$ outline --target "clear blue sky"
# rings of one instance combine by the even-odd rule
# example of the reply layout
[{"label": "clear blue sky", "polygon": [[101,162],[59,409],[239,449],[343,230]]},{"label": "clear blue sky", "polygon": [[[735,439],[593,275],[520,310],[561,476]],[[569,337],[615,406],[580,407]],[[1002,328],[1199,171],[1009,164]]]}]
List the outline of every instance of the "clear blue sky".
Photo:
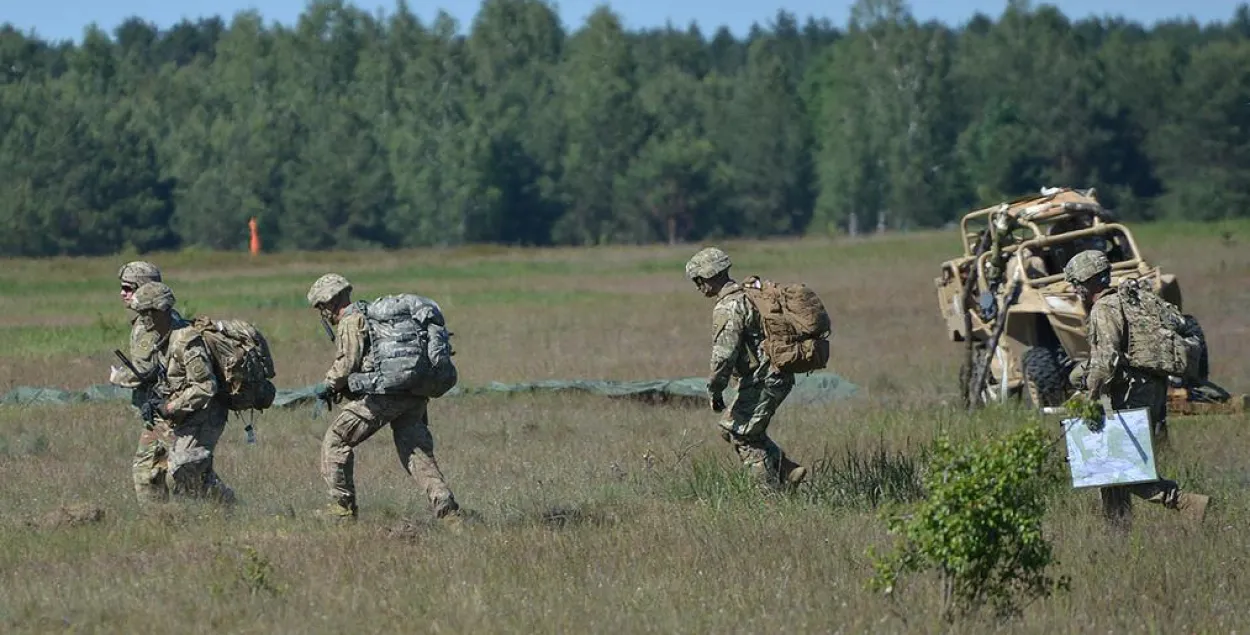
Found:
[{"label": "clear blue sky", "polygon": [[[214,15],[230,18],[238,10],[257,9],[267,22],[293,23],[306,5],[305,0],[0,0],[0,22],[9,22],[26,33],[32,29],[44,39],[79,39],[85,27],[93,22],[110,32],[125,18],[135,14],[165,29],[180,19]],[[609,3],[631,29],[662,25],[668,20],[683,27],[693,20],[709,35],[720,25],[728,25],[735,34],[743,35],[755,20],[765,25],[780,8],[792,12],[804,20],[807,16],[826,17],[840,26],[845,24],[852,0],[620,0]],[[1070,18],[1116,15],[1144,23],[1175,17],[1191,17],[1201,22],[1230,20],[1239,1],[1230,0],[1052,0]],[[920,20],[937,19],[955,26],[979,11],[996,18],[1006,5],[1006,0],[911,0],[912,11]],[[477,0],[409,0],[410,8],[424,19],[431,19],[441,7],[467,27],[480,4]],[[596,0],[562,0],[557,4],[566,28],[580,27],[586,17],[600,2]],[[394,1],[358,0],[353,4],[367,10],[394,8]]]}]

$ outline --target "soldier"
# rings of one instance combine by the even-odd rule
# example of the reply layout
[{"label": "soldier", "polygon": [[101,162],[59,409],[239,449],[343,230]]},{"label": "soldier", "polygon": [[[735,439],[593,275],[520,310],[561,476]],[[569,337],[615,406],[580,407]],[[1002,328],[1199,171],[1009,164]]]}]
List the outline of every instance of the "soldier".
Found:
[{"label": "soldier", "polygon": [[806,478],[807,470],[790,459],[767,435],[767,429],[776,411],[795,385],[794,374],[775,371],[763,346],[764,334],[759,313],[739,283],[730,278],[729,271],[732,264],[728,255],[718,248],[706,248],[695,254],[685,266],[686,275],[705,297],[717,299],[713,311],[713,338],[709,377],[707,385],[712,410],[719,413],[727,410],[722,396],[732,377],[738,378],[736,398],[720,421],[721,436],[730,443],[745,466],[762,484],[775,488],[785,485],[796,486]]},{"label": "soldier", "polygon": [[[1088,310],[1087,330],[1090,352],[1083,379],[1078,377],[1075,384],[1082,385],[1091,401],[1109,400],[1112,410],[1149,408],[1152,439],[1166,428],[1167,378],[1128,366],[1128,325],[1121,303],[1125,301],[1110,283],[1110,263],[1102,251],[1088,250],[1077,254],[1064,267],[1065,278],[1073,285]],[[1203,519],[1210,497],[1181,491],[1176,483],[1168,479],[1150,483],[1099,488],[1104,514],[1112,524],[1123,527],[1131,522],[1132,504],[1130,494],[1181,512],[1199,522]]]},{"label": "soldier", "polygon": [[148,482],[162,500],[168,487],[173,495],[196,499],[206,499],[226,505],[234,504],[234,492],[220,480],[213,467],[215,447],[227,421],[228,409],[217,396],[218,383],[213,371],[212,358],[200,334],[174,312],[175,296],[163,282],[147,282],[134,291],[131,304],[144,328],[156,334],[156,382],[152,396],[141,406],[141,414],[163,445],[168,473],[153,472]]},{"label": "soldier", "polygon": [[[137,412],[152,396],[152,390],[156,382],[155,371],[157,356],[156,346],[157,334],[147,328],[130,306],[134,294],[138,287],[148,282],[162,282],[161,272],[156,265],[145,261],[133,261],[122,266],[118,273],[121,300],[130,312],[131,331],[129,350],[129,358],[133,366],[144,377],[139,377],[127,367],[111,367],[109,383],[132,389],[131,402]],[[161,437],[151,426],[146,426],[140,435],[132,466],[132,477],[137,499],[141,505],[165,500],[166,496],[163,483],[167,450],[163,445]],[[179,323],[183,319],[173,310],[174,321]]]},{"label": "soldier", "polygon": [[360,307],[351,300],[352,285],[341,275],[329,273],[314,282],[307,295],[308,304],[319,311],[324,323],[336,325],[337,356],[317,390],[318,399],[327,400],[346,398],[346,403],[325,434],[322,449],[321,472],[329,488],[331,502],[324,514],[334,519],[354,519],[358,512],[356,490],[353,477],[354,449],[389,423],[401,464],[424,492],[436,518],[453,525],[462,519],[460,508],[434,457],[434,441],[428,426],[428,398],[403,394],[352,394],[348,388],[348,376],[363,370],[368,363],[370,346],[368,324]]}]

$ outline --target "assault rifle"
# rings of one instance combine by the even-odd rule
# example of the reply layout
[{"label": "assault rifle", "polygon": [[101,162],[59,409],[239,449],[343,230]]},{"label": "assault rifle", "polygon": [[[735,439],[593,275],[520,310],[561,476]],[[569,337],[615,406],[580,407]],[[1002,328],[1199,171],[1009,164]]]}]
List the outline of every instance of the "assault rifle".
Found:
[{"label": "assault rifle", "polygon": [[[158,374],[164,371],[163,366],[158,362],[146,373],[139,371],[128,357],[118,349],[114,349],[114,354],[121,362],[137,379],[142,384],[149,384],[153,382]],[[146,403],[140,409],[146,428],[150,430],[155,427],[155,422],[153,414],[151,410]]]},{"label": "assault rifle", "polygon": [[118,349],[114,349],[114,354],[129,371],[132,372],[140,383],[145,384],[150,383],[162,369],[159,363],[155,365],[146,373],[140,372],[123,352]]}]

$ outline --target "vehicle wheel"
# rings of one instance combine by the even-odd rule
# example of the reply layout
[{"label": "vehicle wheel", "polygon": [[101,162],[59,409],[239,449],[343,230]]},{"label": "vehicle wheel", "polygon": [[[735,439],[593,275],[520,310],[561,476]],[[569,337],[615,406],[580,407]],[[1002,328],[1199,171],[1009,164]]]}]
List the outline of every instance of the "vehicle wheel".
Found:
[{"label": "vehicle wheel", "polygon": [[1067,397],[1068,379],[1064,372],[1057,351],[1043,347],[1034,347],[1027,350],[1022,359],[1024,386],[1023,395],[1028,405],[1033,408],[1062,405]]},{"label": "vehicle wheel", "polygon": [[1202,382],[1209,381],[1209,351],[1203,330],[1194,316],[1186,314],[1184,317],[1186,322],[1185,327],[1187,332],[1191,335],[1196,336],[1200,344],[1201,352],[1199,360],[1198,377]]}]

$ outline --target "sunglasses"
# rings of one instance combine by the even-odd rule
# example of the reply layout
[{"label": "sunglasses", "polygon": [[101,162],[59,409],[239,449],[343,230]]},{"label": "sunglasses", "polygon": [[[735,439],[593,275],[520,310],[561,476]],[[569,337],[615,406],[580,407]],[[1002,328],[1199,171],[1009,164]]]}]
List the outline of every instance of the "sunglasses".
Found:
[{"label": "sunglasses", "polygon": [[137,287],[132,285],[125,284],[121,285],[122,292],[128,292],[132,293],[136,291]]}]

